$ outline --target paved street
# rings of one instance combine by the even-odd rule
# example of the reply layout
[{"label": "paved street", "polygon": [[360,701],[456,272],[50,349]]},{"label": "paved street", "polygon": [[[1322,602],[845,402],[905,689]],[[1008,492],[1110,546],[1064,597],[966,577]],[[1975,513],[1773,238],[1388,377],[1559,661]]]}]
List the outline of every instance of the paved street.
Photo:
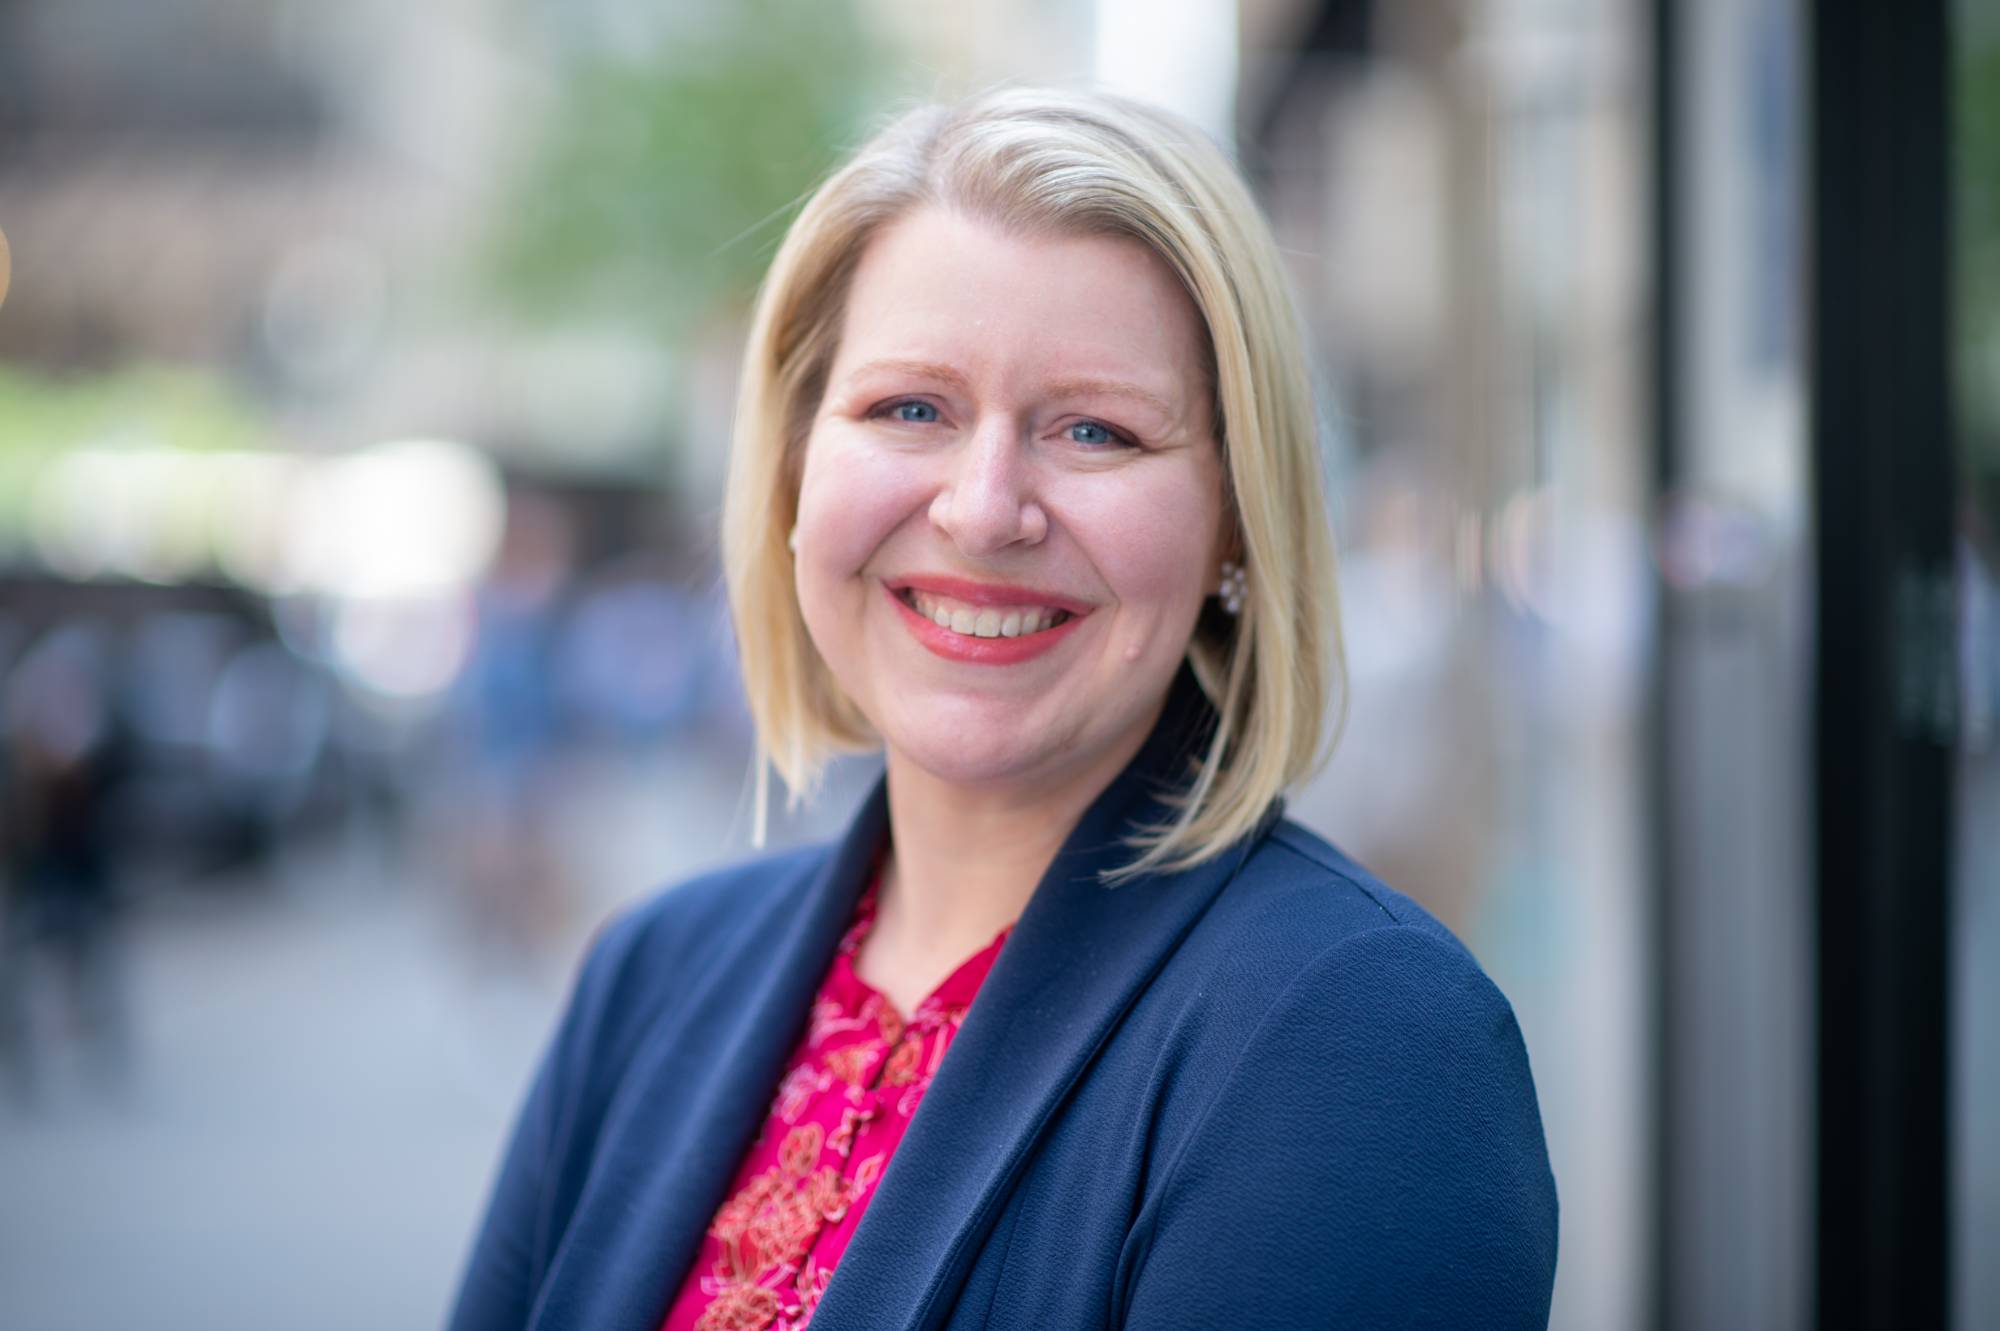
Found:
[{"label": "paved street", "polygon": [[122,1327],[420,1327],[437,1323],[497,1144],[553,999],[547,984],[468,982],[420,900],[386,889],[343,895],[330,880],[271,900],[177,902],[134,921],[126,979],[137,1022],[137,1060],[129,1090],[120,1100],[93,1093],[75,1060],[55,1062],[38,1106],[0,1120],[0,1273],[5,1325],[38,1331]]},{"label": "paved street", "polygon": [[[740,850],[744,838],[736,781],[708,765],[657,758],[590,761],[566,771],[551,825],[563,861],[583,887],[534,965],[484,965],[466,948],[450,895],[362,841],[323,846],[289,855],[276,882],[210,884],[151,897],[128,921],[123,978],[137,1047],[127,1090],[106,1095],[73,1052],[51,1058],[35,1105],[0,1103],[0,1326],[9,1331],[266,1331],[391,1331],[440,1325],[510,1117],[589,931],[618,900]],[[60,1029],[58,1004],[42,1002],[42,1026]]]}]

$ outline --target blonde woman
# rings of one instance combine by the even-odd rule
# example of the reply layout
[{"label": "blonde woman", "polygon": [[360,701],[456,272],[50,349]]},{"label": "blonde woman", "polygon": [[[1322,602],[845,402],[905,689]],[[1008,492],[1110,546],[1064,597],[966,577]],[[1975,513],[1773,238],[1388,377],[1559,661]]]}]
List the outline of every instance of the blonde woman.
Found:
[{"label": "blonde woman", "polygon": [[1112,97],[1017,90],[908,114],[879,135],[810,198],[772,265],[749,339],[726,506],[723,547],[745,685],[767,763],[800,792],[836,750],[881,749],[887,771],[837,844],[759,859],[670,889],[611,924],[591,952],[517,1125],[461,1290],[453,1327],[639,1330],[1544,1326],[1556,1254],[1557,1207],[1526,1055],[1508,1003],[1449,931],[1282,812],[1281,794],[1319,760],[1340,658],[1335,583],[1300,336],[1267,226],[1222,154],[1180,120]]}]

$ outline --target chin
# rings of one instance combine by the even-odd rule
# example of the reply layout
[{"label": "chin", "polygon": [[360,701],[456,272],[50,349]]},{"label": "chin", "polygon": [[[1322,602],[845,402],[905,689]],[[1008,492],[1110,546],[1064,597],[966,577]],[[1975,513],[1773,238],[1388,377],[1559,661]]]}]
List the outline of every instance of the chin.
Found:
[{"label": "chin", "polygon": [[877,727],[888,745],[904,758],[940,780],[967,787],[1003,784],[1045,773],[1065,747],[1043,722],[1030,721],[1019,707],[973,706],[914,709],[889,719],[888,727]]}]

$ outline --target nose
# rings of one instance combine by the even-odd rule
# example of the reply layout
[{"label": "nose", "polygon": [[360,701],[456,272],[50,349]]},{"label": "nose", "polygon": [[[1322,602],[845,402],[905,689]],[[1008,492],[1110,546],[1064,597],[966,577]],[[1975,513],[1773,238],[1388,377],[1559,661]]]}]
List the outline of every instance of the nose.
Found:
[{"label": "nose", "polygon": [[1048,518],[1034,492],[1032,463],[1017,426],[996,414],[959,442],[948,478],[930,506],[931,519],[964,553],[977,557],[991,555],[1014,545],[1036,545],[1047,536]]}]

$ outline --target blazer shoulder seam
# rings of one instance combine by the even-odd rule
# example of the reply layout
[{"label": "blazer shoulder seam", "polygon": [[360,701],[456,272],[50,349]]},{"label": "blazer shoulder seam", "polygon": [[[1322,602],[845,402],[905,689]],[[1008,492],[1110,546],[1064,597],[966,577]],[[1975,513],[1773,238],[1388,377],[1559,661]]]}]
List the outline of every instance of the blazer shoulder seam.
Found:
[{"label": "blazer shoulder seam", "polygon": [[1280,988],[1250,1026],[1226,1072],[1217,1081],[1164,1169],[1158,1195],[1170,1195],[1183,1163],[1205,1133],[1221,1099],[1242,1072],[1249,1053],[1300,988],[1322,973],[1334,955],[1388,935],[1407,935],[1435,954],[1447,966],[1468,966],[1484,980],[1484,973],[1470,956],[1417,924],[1397,922],[1353,932],[1324,946]]},{"label": "blazer shoulder seam", "polygon": [[1295,857],[1331,876],[1339,883],[1360,893],[1376,906],[1395,926],[1409,926],[1412,922],[1404,918],[1384,896],[1378,887],[1316,852],[1309,842],[1303,844],[1292,828],[1281,825],[1268,838],[1269,843],[1289,852]]}]

